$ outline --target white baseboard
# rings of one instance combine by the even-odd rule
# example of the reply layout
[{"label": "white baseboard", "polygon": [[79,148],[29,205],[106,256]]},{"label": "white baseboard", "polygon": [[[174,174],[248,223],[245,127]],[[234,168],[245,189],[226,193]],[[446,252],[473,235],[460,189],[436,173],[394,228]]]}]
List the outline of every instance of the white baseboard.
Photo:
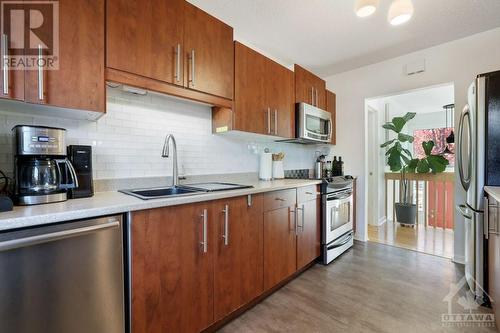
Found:
[{"label": "white baseboard", "polygon": [[384,217],[380,217],[378,221],[375,223],[370,223],[370,225],[379,227],[380,226],[382,225],[387,221],[385,215]]},{"label": "white baseboard", "polygon": [[465,265],[465,257],[460,255],[459,257],[459,255],[455,255],[454,257],[453,255],[452,262],[460,264]]}]

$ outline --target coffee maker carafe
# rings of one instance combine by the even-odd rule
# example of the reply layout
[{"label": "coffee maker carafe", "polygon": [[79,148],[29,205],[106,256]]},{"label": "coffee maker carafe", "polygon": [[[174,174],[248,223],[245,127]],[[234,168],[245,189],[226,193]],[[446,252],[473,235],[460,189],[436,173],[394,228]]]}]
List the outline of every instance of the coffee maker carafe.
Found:
[{"label": "coffee maker carafe", "polygon": [[58,128],[35,126],[29,126],[19,125],[13,128],[14,146],[14,155],[15,190],[14,199],[16,204],[21,205],[31,205],[64,201],[67,200],[67,194],[68,190],[78,187],[78,182],[76,173],[70,161],[67,159],[65,138],[66,130]]}]

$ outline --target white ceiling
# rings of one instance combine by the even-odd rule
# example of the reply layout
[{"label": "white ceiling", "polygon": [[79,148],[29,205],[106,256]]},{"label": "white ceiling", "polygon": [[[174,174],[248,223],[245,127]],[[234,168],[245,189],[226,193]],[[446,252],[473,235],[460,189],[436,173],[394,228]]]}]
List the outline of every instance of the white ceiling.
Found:
[{"label": "white ceiling", "polygon": [[381,106],[388,102],[391,114],[404,114],[407,112],[414,112],[419,114],[423,113],[444,112],[443,106],[454,103],[454,87],[453,84],[439,86],[416,90],[396,95],[368,100],[369,105],[377,109],[381,109]]},{"label": "white ceiling", "polygon": [[381,0],[377,12],[369,18],[359,19],[353,11],[355,0],[188,0],[192,3],[234,27],[237,38],[254,46],[286,64],[298,63],[324,76],[352,69],[460,38],[500,26],[500,0],[413,0],[415,12],[411,21],[401,26],[394,27],[387,23],[387,15],[391,0]]}]

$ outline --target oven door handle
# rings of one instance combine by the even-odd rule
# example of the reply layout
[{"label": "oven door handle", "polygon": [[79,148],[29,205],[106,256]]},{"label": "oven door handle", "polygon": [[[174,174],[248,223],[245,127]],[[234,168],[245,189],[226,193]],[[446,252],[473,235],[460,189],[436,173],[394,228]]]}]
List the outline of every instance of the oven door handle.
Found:
[{"label": "oven door handle", "polygon": [[352,192],[344,194],[343,195],[327,197],[327,201],[340,200],[346,199],[352,196]]},{"label": "oven door handle", "polygon": [[341,242],[337,244],[333,244],[333,245],[327,247],[327,250],[330,250],[341,247],[345,245],[351,241],[353,237],[353,235],[354,234],[350,233],[349,234],[345,236],[345,239],[341,241]]}]

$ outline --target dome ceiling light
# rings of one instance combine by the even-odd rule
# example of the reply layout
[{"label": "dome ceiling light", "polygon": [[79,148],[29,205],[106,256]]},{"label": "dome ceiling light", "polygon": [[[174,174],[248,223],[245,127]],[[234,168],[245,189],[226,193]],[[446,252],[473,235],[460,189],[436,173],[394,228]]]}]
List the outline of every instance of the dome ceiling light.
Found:
[{"label": "dome ceiling light", "polygon": [[[396,26],[408,22],[412,17],[414,12],[414,8],[412,0],[394,0],[391,4],[388,14],[388,22],[392,25]],[[367,17],[373,15],[376,11],[379,4],[379,0],[356,0],[354,9],[357,16],[361,18]]]},{"label": "dome ceiling light", "polygon": [[379,0],[356,0],[355,7],[355,12],[357,16],[363,18],[363,17],[367,17],[375,13],[376,10],[379,3]]},{"label": "dome ceiling light", "polygon": [[413,15],[414,9],[413,5],[411,0],[396,0],[391,4],[388,15],[388,20],[390,24],[395,26],[400,25],[410,20]]}]

